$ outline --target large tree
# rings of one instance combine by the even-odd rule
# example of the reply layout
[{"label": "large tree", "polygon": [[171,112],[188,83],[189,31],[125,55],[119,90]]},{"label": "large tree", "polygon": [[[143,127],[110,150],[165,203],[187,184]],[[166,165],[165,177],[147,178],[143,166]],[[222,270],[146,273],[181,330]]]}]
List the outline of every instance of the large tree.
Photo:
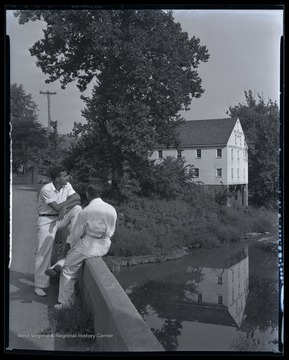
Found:
[{"label": "large tree", "polygon": [[[80,90],[84,91],[90,82],[95,81],[91,98],[83,98],[86,104],[83,114],[87,121],[85,125],[76,124],[76,131],[80,136],[79,146],[82,151],[88,150],[88,158],[97,158],[97,170],[101,173],[108,168],[112,178],[112,184],[115,188],[126,172],[130,172],[133,178],[141,173],[141,164],[146,160],[155,143],[171,144],[176,141],[175,130],[183,120],[177,113],[187,109],[193,97],[199,98],[203,92],[201,80],[196,70],[201,62],[206,62],[209,57],[206,47],[200,45],[200,41],[197,37],[188,38],[188,34],[182,31],[180,24],[174,22],[172,13],[160,10],[72,10],[40,11],[19,11],[15,13],[21,25],[28,21],[44,20],[48,26],[44,31],[44,38],[36,42],[29,51],[37,58],[37,64],[48,77],[47,82],[60,80],[64,89],[69,82],[76,80]],[[87,148],[83,143],[90,143],[91,147]]]},{"label": "large tree", "polygon": [[57,128],[57,121],[51,121],[51,129],[50,133],[38,120],[38,109],[36,104],[33,99],[31,94],[26,94],[23,85],[14,83],[10,87],[10,110],[12,150],[12,158],[13,172],[16,172],[19,165],[27,165],[29,160],[34,162],[40,166],[44,171],[49,169],[53,165],[61,163],[67,151],[63,150],[61,146],[62,138],[58,133]]},{"label": "large tree", "polygon": [[245,92],[246,103],[240,103],[237,105],[229,108],[228,114],[233,117],[239,117],[243,128],[248,146],[249,170],[249,193],[252,203],[256,205],[262,205],[266,206],[271,205],[277,206],[279,179],[279,169],[280,125],[280,115],[278,105],[270,99],[266,103],[262,95],[257,94],[257,100],[251,90]]},{"label": "large tree", "polygon": [[26,165],[29,160],[38,162],[38,160],[47,142],[46,129],[38,122],[37,105],[33,100],[31,94],[26,94],[22,84],[19,85],[15,83],[10,86],[10,110],[11,130],[13,169],[14,172],[19,165]]}]

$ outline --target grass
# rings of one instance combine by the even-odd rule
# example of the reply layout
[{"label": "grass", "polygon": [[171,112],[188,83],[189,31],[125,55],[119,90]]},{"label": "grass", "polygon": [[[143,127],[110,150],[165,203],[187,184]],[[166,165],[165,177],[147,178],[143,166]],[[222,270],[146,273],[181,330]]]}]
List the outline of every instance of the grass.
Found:
[{"label": "grass", "polygon": [[248,233],[256,232],[261,233],[269,232],[275,234],[278,230],[278,219],[277,214],[272,211],[263,208],[259,209],[254,208],[240,209],[225,207],[220,208],[215,206],[205,207],[202,203],[192,204],[179,200],[165,201],[167,200],[153,200],[142,198],[134,198],[134,200],[120,206],[116,208],[118,215],[118,220],[116,230],[112,240],[112,244],[109,253],[110,256],[134,256],[154,254],[161,251],[169,251],[174,249],[199,247],[204,248],[220,247],[224,244],[240,241]]},{"label": "grass", "polygon": [[[86,351],[90,352],[98,350],[96,339],[93,338],[94,332],[93,317],[88,309],[83,306],[78,287],[76,287],[76,298],[74,304],[70,307],[57,310],[52,306],[49,307],[49,317],[51,326],[43,331],[42,334],[54,336],[55,341],[55,350],[76,351]],[[52,291],[57,292],[57,285],[52,283]]]}]

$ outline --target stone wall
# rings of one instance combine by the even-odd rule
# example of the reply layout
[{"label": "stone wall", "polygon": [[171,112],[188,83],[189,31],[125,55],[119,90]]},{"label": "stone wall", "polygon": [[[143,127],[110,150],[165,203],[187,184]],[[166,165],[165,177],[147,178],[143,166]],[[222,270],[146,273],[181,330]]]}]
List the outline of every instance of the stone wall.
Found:
[{"label": "stone wall", "polygon": [[79,286],[85,306],[89,307],[93,315],[95,332],[98,351],[126,351],[157,352],[164,351],[162,346],[151,331],[147,324],[142,318],[119,283],[101,258],[86,259],[79,278]]}]

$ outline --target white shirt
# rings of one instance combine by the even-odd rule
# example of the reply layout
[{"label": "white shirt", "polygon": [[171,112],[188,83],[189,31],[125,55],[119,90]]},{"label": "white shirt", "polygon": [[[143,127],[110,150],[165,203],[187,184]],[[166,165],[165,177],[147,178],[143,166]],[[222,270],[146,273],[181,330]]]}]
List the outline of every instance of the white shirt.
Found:
[{"label": "white shirt", "polygon": [[116,225],[117,215],[116,211],[113,206],[105,202],[100,198],[96,198],[91,201],[78,215],[76,222],[72,230],[70,235],[68,236],[67,243],[70,243],[72,247],[81,237],[84,242],[87,237],[87,245],[91,244],[91,240],[95,242],[102,243],[109,242],[114,233]]},{"label": "white shirt", "polygon": [[72,186],[69,182],[59,190],[56,189],[52,181],[42,187],[39,193],[38,197],[37,210],[39,214],[53,214],[57,213],[52,209],[53,208],[47,204],[54,202],[58,204],[63,202],[67,200],[68,197],[75,193],[75,191]]}]

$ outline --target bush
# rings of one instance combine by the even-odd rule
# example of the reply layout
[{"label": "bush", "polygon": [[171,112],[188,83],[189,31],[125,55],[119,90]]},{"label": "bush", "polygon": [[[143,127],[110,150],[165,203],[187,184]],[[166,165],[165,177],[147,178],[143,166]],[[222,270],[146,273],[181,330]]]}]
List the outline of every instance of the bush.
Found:
[{"label": "bush", "polygon": [[[132,195],[124,202],[118,205],[114,204],[118,215],[118,219],[115,233],[112,239],[112,244],[108,255],[123,256],[149,255],[164,251],[175,249],[200,247],[207,248],[220,246],[226,243],[240,241],[245,234],[252,232],[275,232],[278,237],[278,220],[277,213],[271,210],[251,208],[247,209],[221,206],[214,201],[214,193],[196,184],[187,184],[187,196],[180,199],[169,200],[145,198]],[[56,239],[60,248],[63,244],[63,239]]]},{"label": "bush", "polygon": [[264,208],[249,208],[248,211],[247,215],[250,220],[251,232],[258,232],[262,233],[267,232],[278,232],[278,213],[271,210],[268,210]]},{"label": "bush", "polygon": [[177,159],[173,157],[169,156],[163,159],[162,162],[158,163],[151,162],[149,165],[149,169],[146,176],[143,177],[141,182],[142,194],[148,197],[154,197],[162,199],[171,200],[175,199],[179,197],[183,194],[187,184],[193,179],[193,166],[185,166],[185,159]]},{"label": "bush", "polygon": [[237,209],[229,207],[223,207],[221,213],[213,202],[209,208],[209,197],[204,193],[199,197],[203,197],[206,201],[197,203],[189,198],[190,202],[179,200],[173,200],[169,201],[157,199],[155,200],[144,198],[135,197],[131,200],[117,207],[118,217],[117,229],[113,238],[109,255],[127,256],[152,254],[161,251],[165,251],[177,248],[187,247],[191,248],[196,247],[202,247],[207,248],[220,246],[225,243],[235,242],[240,241],[243,236],[249,232],[258,232],[275,231],[277,217],[274,212],[264,209]]}]

